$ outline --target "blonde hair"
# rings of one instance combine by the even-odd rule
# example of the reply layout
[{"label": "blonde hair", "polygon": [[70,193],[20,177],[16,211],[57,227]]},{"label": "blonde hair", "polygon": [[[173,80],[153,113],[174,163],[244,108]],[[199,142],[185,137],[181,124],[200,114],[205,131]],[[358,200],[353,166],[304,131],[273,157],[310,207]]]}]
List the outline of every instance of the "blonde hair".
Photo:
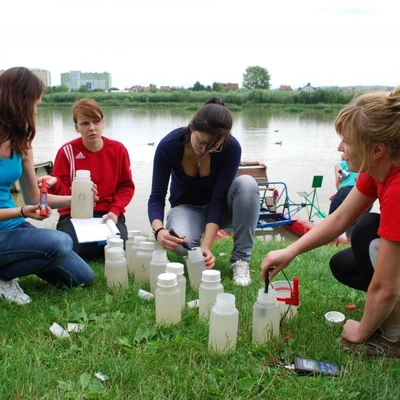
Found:
[{"label": "blonde hair", "polygon": [[337,133],[343,137],[343,132],[348,132],[350,142],[354,145],[360,156],[362,161],[361,170],[370,162],[371,153],[367,151],[375,144],[381,143],[385,145],[389,151],[390,156],[393,162],[397,161],[400,155],[400,85],[393,92],[377,91],[362,94],[355,98],[346,106],[341,110],[335,120],[335,128]]}]

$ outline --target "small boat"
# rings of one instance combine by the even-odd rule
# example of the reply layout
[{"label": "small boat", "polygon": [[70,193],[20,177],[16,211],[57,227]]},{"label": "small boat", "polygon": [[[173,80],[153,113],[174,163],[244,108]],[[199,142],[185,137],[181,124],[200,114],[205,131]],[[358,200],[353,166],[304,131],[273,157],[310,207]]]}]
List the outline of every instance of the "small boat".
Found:
[{"label": "small boat", "polygon": [[[48,161],[44,162],[35,162],[34,166],[35,172],[38,177],[45,175],[51,174],[53,167],[53,162],[51,161]],[[12,187],[11,190],[12,193],[18,193],[20,190],[19,183],[17,180]]]}]

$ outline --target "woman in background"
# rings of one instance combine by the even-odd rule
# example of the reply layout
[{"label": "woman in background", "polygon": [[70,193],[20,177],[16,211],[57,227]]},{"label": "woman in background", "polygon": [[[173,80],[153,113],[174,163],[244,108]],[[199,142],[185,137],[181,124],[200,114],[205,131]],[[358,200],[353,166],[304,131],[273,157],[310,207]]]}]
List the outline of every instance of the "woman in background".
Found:
[{"label": "woman in background", "polygon": [[[48,229],[38,229],[24,219],[28,217],[40,221],[49,217],[51,212],[51,208],[70,207],[71,197],[48,195],[47,215],[39,215],[39,192],[35,173],[32,148],[32,142],[36,135],[35,116],[45,88],[42,81],[26,68],[16,67],[7,70],[0,75],[0,297],[18,304],[27,304],[32,300],[20,287],[16,278],[34,274],[54,285],[71,287],[90,284],[94,277],[93,271],[79,256],[72,252],[72,241],[66,233]],[[17,208],[10,191],[15,180],[19,180],[23,197],[26,205]]]}]

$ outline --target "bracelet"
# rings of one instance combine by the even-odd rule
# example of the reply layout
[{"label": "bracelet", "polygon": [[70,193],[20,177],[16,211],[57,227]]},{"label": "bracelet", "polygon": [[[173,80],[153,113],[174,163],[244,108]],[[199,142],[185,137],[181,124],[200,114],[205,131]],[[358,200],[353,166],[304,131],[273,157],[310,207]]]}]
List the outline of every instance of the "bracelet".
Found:
[{"label": "bracelet", "polygon": [[27,218],[26,215],[25,215],[23,210],[24,206],[21,206],[20,209],[20,213],[22,217]]},{"label": "bracelet", "polygon": [[158,237],[158,233],[163,230],[167,230],[166,229],[165,227],[161,227],[157,229],[154,233],[155,240],[158,241],[157,238]]}]

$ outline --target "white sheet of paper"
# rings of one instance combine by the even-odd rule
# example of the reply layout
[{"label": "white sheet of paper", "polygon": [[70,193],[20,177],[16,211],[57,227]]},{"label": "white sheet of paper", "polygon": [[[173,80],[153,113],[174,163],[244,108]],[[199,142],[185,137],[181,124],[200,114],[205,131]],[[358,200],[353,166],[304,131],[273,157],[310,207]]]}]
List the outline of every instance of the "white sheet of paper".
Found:
[{"label": "white sheet of paper", "polygon": [[72,218],[71,217],[71,221],[74,227],[79,243],[93,242],[106,241],[109,236],[120,233],[117,227],[112,220],[108,220],[106,223],[102,223],[103,218],[76,219]]}]

